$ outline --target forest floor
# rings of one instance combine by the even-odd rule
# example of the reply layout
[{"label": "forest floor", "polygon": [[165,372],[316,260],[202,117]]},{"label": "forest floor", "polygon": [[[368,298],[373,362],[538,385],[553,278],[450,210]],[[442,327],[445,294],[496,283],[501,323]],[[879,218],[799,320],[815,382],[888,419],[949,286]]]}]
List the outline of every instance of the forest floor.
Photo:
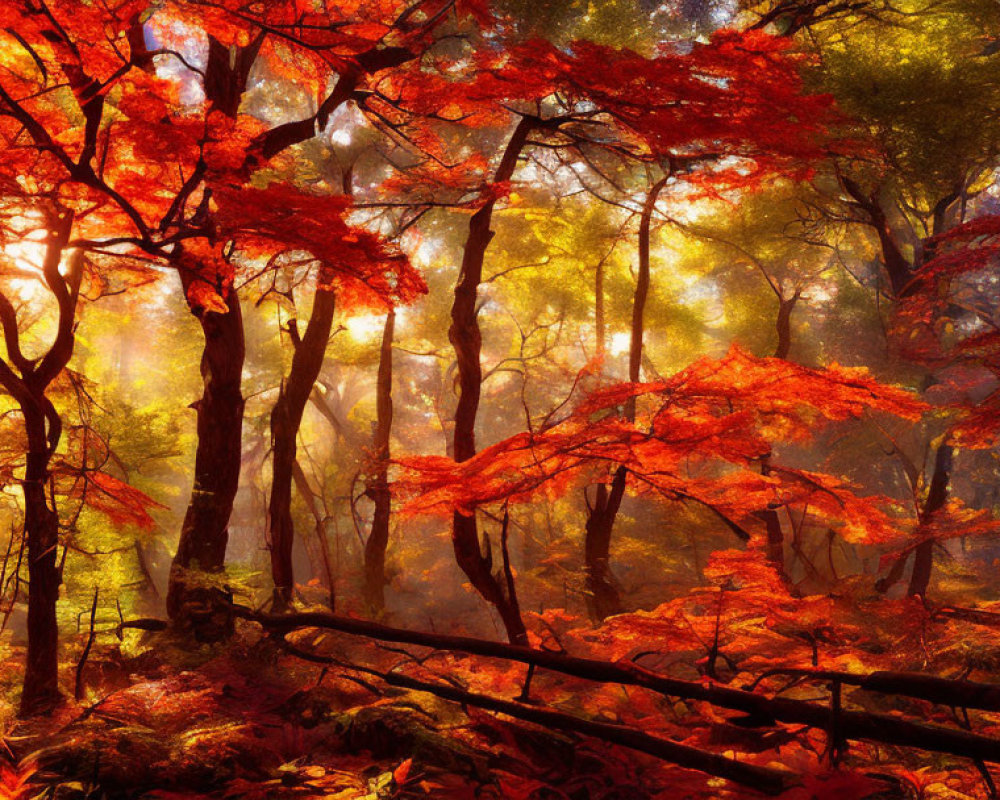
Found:
[{"label": "forest floor", "polygon": [[[0,663],[0,800],[414,800],[418,798],[505,800],[711,800],[761,797],[756,788],[792,800],[995,800],[995,781],[983,762],[1000,763],[995,685],[1000,646],[996,607],[939,619],[912,601],[877,600],[881,616],[859,606],[854,617],[830,598],[798,599],[786,611],[771,604],[768,615],[734,603],[734,619],[723,620],[717,591],[690,613],[680,639],[674,605],[612,617],[596,628],[556,611],[534,616],[546,638],[536,636],[531,650],[565,660],[570,652],[617,671],[641,658],[653,675],[671,675],[670,691],[620,680],[621,672],[563,671],[551,658],[532,673],[503,643],[397,629],[314,610],[279,617],[250,611],[235,620],[235,636],[217,644],[196,644],[168,630],[122,630],[122,642],[102,635],[93,649],[67,641],[61,685],[80,690],[51,715],[18,722],[14,715],[25,653],[8,646]],[[834,620],[841,630],[823,629],[822,660],[828,669],[883,675],[881,684],[866,687],[847,681],[836,707],[824,683],[777,677],[758,692],[754,678],[767,678],[768,665],[801,665],[818,652],[799,635],[817,619]],[[535,724],[543,713],[632,732],[669,748],[641,751],[644,745],[587,733],[585,728]],[[719,627],[721,620],[738,632],[712,662],[701,636],[684,645],[692,624]],[[852,638],[859,614],[883,637],[860,643]],[[720,698],[727,693],[761,699],[756,713]],[[927,663],[914,661],[908,637],[919,637]],[[734,766],[767,774],[763,782],[725,771]],[[725,762],[694,761],[677,749]],[[797,716],[806,707],[817,711],[820,719]],[[829,725],[844,734],[833,748]],[[491,697],[508,710],[482,702]]]},{"label": "forest floor", "polygon": [[[491,714],[407,690],[380,687],[333,667],[309,664],[289,655],[252,625],[241,625],[237,638],[225,645],[205,645],[193,652],[178,646],[167,634],[143,634],[154,645],[137,656],[126,657],[116,648],[95,648],[84,668],[85,700],[68,702],[52,716],[8,725],[5,739],[19,766],[0,771],[0,798],[42,797],[58,800],[124,799],[173,800],[205,798],[372,800],[416,798],[601,798],[626,800],[667,795],[660,761],[632,753],[625,759],[611,746],[577,740],[531,725],[507,723]],[[370,661],[374,646],[336,637],[334,651],[351,661],[350,648],[364,648]]]}]

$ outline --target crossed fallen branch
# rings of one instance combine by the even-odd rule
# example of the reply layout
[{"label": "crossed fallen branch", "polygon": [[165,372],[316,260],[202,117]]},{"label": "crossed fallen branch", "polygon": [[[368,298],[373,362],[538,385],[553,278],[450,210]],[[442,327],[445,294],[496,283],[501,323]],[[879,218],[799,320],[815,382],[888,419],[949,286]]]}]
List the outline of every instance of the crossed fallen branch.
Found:
[{"label": "crossed fallen branch", "polygon": [[[837,709],[815,702],[758,694],[755,686],[745,689],[668,677],[626,661],[609,662],[477,638],[408,630],[322,612],[304,612],[275,615],[233,604],[232,615],[261,625],[265,630],[283,637],[299,629],[318,628],[383,641],[512,661],[587,680],[641,687],[669,697],[701,701],[749,715],[747,721],[760,728],[779,723],[804,725],[826,731],[836,747],[849,740],[862,740],[953,755],[979,762],[1000,763],[1000,740],[963,730],[877,713]],[[786,771],[749,764],[650,735],[624,726],[594,721],[519,702],[472,693],[452,686],[422,681],[395,671],[381,672],[303,650],[286,642],[291,654],[320,663],[335,664],[372,675],[390,685],[424,691],[452,701],[489,710],[559,730],[579,733],[641,751],[675,764],[738,783],[768,794],[777,794],[794,784],[798,777]],[[865,675],[819,670],[785,671],[780,673],[830,681],[837,690],[842,683],[881,693],[901,695],[953,707],[1000,711],[1000,686],[903,672],[877,672]],[[120,628],[158,629],[166,625],[151,619],[123,623]]]}]

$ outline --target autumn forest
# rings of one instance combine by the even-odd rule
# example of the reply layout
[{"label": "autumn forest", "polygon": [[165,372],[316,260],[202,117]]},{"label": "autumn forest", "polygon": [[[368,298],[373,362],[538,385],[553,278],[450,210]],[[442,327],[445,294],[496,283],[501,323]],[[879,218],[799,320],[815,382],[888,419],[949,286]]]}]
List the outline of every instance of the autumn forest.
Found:
[{"label": "autumn forest", "polygon": [[789,800],[977,800],[999,796],[1000,738],[1000,6],[993,0],[0,0],[0,800],[417,800],[673,800],[777,796]]}]

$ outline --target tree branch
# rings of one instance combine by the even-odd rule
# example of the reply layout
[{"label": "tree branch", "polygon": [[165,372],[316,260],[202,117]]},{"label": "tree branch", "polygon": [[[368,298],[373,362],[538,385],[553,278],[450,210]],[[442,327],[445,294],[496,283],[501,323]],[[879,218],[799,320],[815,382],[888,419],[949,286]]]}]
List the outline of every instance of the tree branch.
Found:
[{"label": "tree branch", "polygon": [[[643,687],[666,696],[705,701],[716,706],[745,712],[756,719],[828,729],[831,713],[826,706],[806,701],[767,696],[716,684],[676,679],[644,669],[630,662],[607,662],[474,638],[405,630],[370,622],[318,612],[272,615],[235,605],[234,616],[256,622],[272,632],[285,633],[301,628],[316,627],[364,637],[521,662],[587,680]],[[878,713],[841,711],[839,732],[846,740],[866,740],[1000,763],[1000,741],[969,732]]]}]

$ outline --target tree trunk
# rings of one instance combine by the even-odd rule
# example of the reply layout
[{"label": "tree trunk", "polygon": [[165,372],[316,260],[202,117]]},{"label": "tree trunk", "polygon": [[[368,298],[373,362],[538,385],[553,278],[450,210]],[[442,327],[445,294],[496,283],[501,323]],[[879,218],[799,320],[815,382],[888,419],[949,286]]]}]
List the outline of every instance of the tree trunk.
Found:
[{"label": "tree trunk", "polygon": [[393,412],[392,391],[392,349],[395,321],[395,311],[390,311],[387,315],[381,343],[376,395],[377,417],[374,444],[377,467],[374,482],[370,488],[371,498],[375,504],[370,533],[365,546],[365,577],[364,598],[371,612],[378,616],[384,611],[385,557],[388,543],[391,507],[391,493],[388,483],[388,469]]},{"label": "tree trunk", "polygon": [[273,474],[269,507],[270,551],[274,587],[273,601],[276,612],[286,610],[291,602],[294,579],[292,556],[294,528],[291,512],[291,491],[296,455],[296,441],[305,406],[321,370],[330,336],[335,308],[335,295],[333,291],[317,288],[310,317],[304,336],[300,341],[293,323],[289,325],[295,349],[289,375],[283,383],[271,415]]},{"label": "tree trunk", "polygon": [[[202,397],[193,405],[197,414],[197,443],[194,486],[183,523],[177,550],[171,566],[167,598],[167,611],[172,620],[184,627],[193,625],[208,587],[196,585],[204,582],[197,574],[220,572],[224,566],[229,531],[228,526],[238,486],[241,461],[244,400],[240,389],[245,355],[245,343],[241,308],[235,287],[231,285],[223,299],[229,309],[224,314],[191,308],[201,323],[204,339],[201,368],[204,387]],[[229,47],[210,36],[203,85],[206,98],[213,109],[232,119],[237,117],[249,74],[264,39],[260,34],[246,47]],[[216,631],[209,625],[198,624],[197,638],[213,639],[226,634],[226,626]],[[180,278],[185,295],[194,276],[185,270],[180,270]]]},{"label": "tree trunk", "polygon": [[906,258],[897,242],[888,217],[883,207],[878,191],[868,194],[853,180],[844,176],[841,180],[846,191],[868,217],[868,223],[874,230],[879,240],[883,264],[886,270],[893,296],[898,299],[902,297],[913,276],[913,266]]},{"label": "tree trunk", "polygon": [[606,324],[605,301],[605,263],[606,259],[602,259],[597,266],[595,276],[595,330],[596,354],[601,363],[602,373],[605,367],[604,362],[606,356]]},{"label": "tree trunk", "polygon": [[[766,541],[766,559],[783,577],[787,577],[784,571],[784,536],[777,509],[765,509],[756,516],[765,523]],[[774,358],[787,359],[791,346],[791,315],[801,295],[801,291],[797,290],[789,298],[779,294],[779,307],[775,325],[778,338]],[[769,466],[766,457],[761,464],[761,475],[769,475]]]},{"label": "tree trunk", "polygon": [[623,498],[627,474],[627,470],[622,466],[617,469],[610,485],[598,484],[594,503],[590,510],[585,529],[585,554],[587,601],[589,614],[594,621],[598,622],[621,611],[621,597],[609,565],[611,536],[615,519]]},{"label": "tree trunk", "polygon": [[791,297],[779,296],[779,307],[776,319],[775,326],[778,339],[774,355],[775,358],[787,359],[791,348],[791,315],[801,295],[800,290],[796,290]]},{"label": "tree trunk", "polygon": [[245,354],[245,344],[240,305],[235,289],[230,287],[225,298],[228,308],[226,313],[202,312],[200,318],[204,339],[201,369],[204,386],[202,397],[195,403],[198,439],[192,495],[184,520],[177,551],[172,564],[167,602],[168,613],[174,621],[182,618],[188,584],[198,579],[187,571],[217,572],[223,570],[228,539],[228,526],[238,485],[241,462],[242,428],[244,401],[241,391],[241,380]]},{"label": "tree trunk", "polygon": [[[930,521],[933,515],[943,507],[948,499],[954,448],[945,441],[939,445],[935,455],[935,465],[924,506],[920,514],[920,528]],[[933,563],[934,540],[921,542],[915,549],[913,570],[907,592],[909,596],[919,595],[925,598],[929,585]],[[949,213],[949,209],[965,192],[964,182],[959,180],[953,192],[940,199],[934,206],[932,235],[935,237],[945,233],[958,222]],[[931,252],[925,252],[925,258],[933,258],[933,242]]]},{"label": "tree trunk", "polygon": [[[480,361],[482,346],[481,334],[477,318],[477,299],[486,250],[494,235],[491,225],[495,199],[490,199],[472,216],[464,250],[461,272],[451,311],[452,324],[449,329],[449,339],[455,349],[458,369],[459,397],[455,415],[453,458],[460,463],[476,454],[475,427],[481,394],[482,372]],[[457,561],[476,590],[497,609],[511,642],[526,643],[526,631],[514,598],[508,597],[504,581],[492,573],[492,555],[487,538],[485,554],[480,546],[478,527],[474,516],[464,516],[456,512],[453,518],[453,544]],[[504,183],[512,177],[519,156],[537,122],[532,117],[522,117],[507,145],[494,177],[494,183]]]},{"label": "tree trunk", "polygon": [[[953,450],[952,446],[943,442],[936,451],[935,466],[926,500],[920,515],[920,529],[930,522],[934,514],[942,508],[947,501],[950,476],[952,466]],[[907,594],[911,596],[919,595],[925,598],[932,571],[934,540],[930,539],[917,545],[914,552],[914,562]]]},{"label": "tree trunk", "polygon": [[297,457],[293,466],[293,479],[300,496],[304,499],[309,508],[314,520],[314,529],[328,593],[328,605],[331,611],[336,611],[336,580],[330,557],[329,546],[326,534],[326,526],[327,518],[324,510],[320,509],[317,496],[310,486],[300,463]]},{"label": "tree trunk", "polygon": [[49,484],[49,464],[61,438],[62,420],[46,394],[48,387],[63,371],[73,354],[75,342],[75,322],[83,264],[79,251],[64,264],[63,257],[73,226],[73,214],[58,208],[48,221],[49,233],[42,270],[43,277],[58,306],[58,320],[55,337],[50,348],[41,359],[27,359],[21,350],[16,310],[8,298],[0,292],[0,320],[5,342],[6,360],[0,359],[0,384],[16,402],[23,416],[27,445],[25,472],[22,488],[24,500],[24,540],[27,546],[29,587],[27,623],[27,658],[20,709],[21,716],[50,712],[62,701],[58,686],[58,626],[56,612],[61,576],[58,560],[59,517],[46,494]]},{"label": "tree trunk", "polygon": [[45,418],[40,406],[23,408],[28,435],[29,447],[23,490],[25,509],[24,527],[27,543],[29,590],[27,624],[28,649],[20,712],[24,716],[50,711],[62,701],[58,686],[58,631],[56,608],[61,580],[57,559],[58,537],[58,515],[49,505],[46,497],[51,452],[45,431]]},{"label": "tree trunk", "polygon": [[[621,465],[614,474],[610,490],[603,484],[598,486],[595,502],[590,508],[585,526],[585,565],[589,612],[595,623],[621,611],[621,599],[610,568],[610,547],[613,529],[625,490],[627,470]],[[650,285],[650,233],[652,217],[657,199],[669,176],[665,176],[652,186],[646,198],[640,221],[638,244],[639,264],[636,287],[634,292],[630,338],[628,378],[629,382],[637,382],[640,377],[644,335],[644,312]],[[626,419],[631,422],[635,421],[636,403],[633,397],[626,402],[625,413]]]},{"label": "tree trunk", "polygon": [[[224,565],[229,520],[238,486],[244,401],[239,387],[245,352],[241,313],[235,289],[230,288],[224,299],[229,309],[226,314],[200,313],[205,340],[201,369],[205,385],[202,399],[195,405],[198,415],[198,444],[195,469],[195,483],[172,568],[167,602],[168,614],[177,622],[186,604],[187,568],[197,565],[202,571],[220,571]],[[209,37],[203,86],[208,103],[221,114],[236,120],[253,65],[267,35],[262,31],[245,46],[229,46]],[[288,514],[295,433],[299,424],[292,424],[292,403],[285,399],[286,407],[277,416],[279,445],[275,448],[276,467],[287,490],[280,487],[274,509],[268,516],[278,519],[278,545],[272,552],[278,554],[276,597],[287,598],[293,577],[290,569],[291,529]],[[259,139],[243,165],[248,172],[261,154],[268,159],[283,149],[314,136],[317,122],[322,129],[333,110],[348,100],[357,83],[358,71],[352,67],[324,102],[316,116],[276,127]],[[402,48],[361,53],[362,68],[378,69],[414,57]],[[288,459],[287,435],[292,436],[292,458]],[[191,279],[181,271],[182,284]],[[285,564],[286,548],[290,558]]]},{"label": "tree trunk", "polygon": [[[787,579],[784,566],[784,535],[777,509],[767,508],[757,513],[757,517],[765,523],[766,541],[765,553],[767,561],[777,570],[781,577]],[[769,462],[767,456],[761,460],[761,474],[767,476],[770,472]]]}]

